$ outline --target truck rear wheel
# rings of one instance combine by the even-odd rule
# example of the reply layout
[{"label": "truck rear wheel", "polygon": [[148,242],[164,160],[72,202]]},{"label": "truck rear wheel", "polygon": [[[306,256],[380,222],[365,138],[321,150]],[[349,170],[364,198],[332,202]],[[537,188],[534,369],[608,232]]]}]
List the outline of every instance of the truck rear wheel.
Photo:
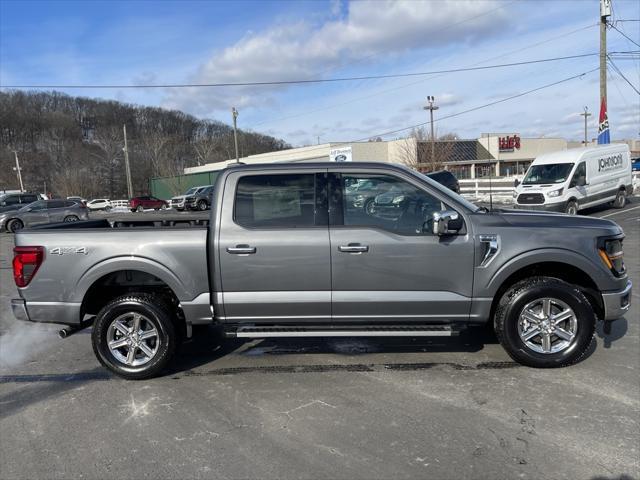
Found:
[{"label": "truck rear wheel", "polygon": [[612,205],[615,208],[619,209],[623,208],[626,204],[626,191],[622,190],[619,190],[617,194],[615,199],[613,200]]},{"label": "truck rear wheel", "polygon": [[156,296],[142,293],[120,296],[108,303],[97,315],[93,326],[92,341],[94,352],[101,364],[119,376],[128,379],[144,379],[158,375],[172,359],[178,342],[178,336],[172,320],[171,308],[164,300]]},{"label": "truck rear wheel", "polygon": [[494,316],[494,325],[496,334],[501,344],[512,358],[523,365],[541,368],[568,366],[581,360],[588,351],[593,339],[595,329],[596,315],[589,301],[579,289],[559,279],[548,277],[532,277],[516,283],[501,298]]}]

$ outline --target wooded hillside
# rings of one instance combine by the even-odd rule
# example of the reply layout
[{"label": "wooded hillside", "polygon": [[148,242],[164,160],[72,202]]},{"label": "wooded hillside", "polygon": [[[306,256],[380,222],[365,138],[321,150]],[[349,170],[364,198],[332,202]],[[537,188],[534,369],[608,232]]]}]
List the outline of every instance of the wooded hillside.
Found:
[{"label": "wooded hillside", "polygon": [[[57,92],[32,92],[12,91],[0,93],[0,189],[18,189],[19,185],[14,167],[14,149],[19,157],[25,189],[42,192],[44,188],[58,196],[80,195],[89,198],[101,197],[126,198],[126,179],[124,167],[124,151],[123,124],[127,127],[128,147],[134,194],[148,193],[148,178],[153,177],[175,175],[183,172],[185,167],[230,159],[235,156],[232,127],[217,121],[201,120],[182,112],[65,95]],[[239,148],[241,156],[291,148],[282,140],[248,131],[239,131]]]}]

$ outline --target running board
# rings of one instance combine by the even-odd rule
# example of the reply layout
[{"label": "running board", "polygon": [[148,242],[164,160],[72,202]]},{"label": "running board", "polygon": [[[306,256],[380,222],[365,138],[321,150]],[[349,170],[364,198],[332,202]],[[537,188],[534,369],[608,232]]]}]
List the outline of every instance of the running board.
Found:
[{"label": "running board", "polygon": [[309,327],[284,327],[268,326],[262,327],[250,326],[225,331],[225,336],[233,338],[309,337],[417,337],[450,336],[458,335],[459,331],[447,326],[403,326],[380,326],[333,328]]}]

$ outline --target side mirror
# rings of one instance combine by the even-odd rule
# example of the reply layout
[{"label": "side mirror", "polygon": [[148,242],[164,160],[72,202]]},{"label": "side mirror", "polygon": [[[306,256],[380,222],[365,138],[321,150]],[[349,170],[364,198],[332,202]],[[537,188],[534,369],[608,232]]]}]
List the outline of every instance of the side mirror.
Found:
[{"label": "side mirror", "polygon": [[462,228],[463,224],[462,219],[456,211],[441,211],[433,213],[433,223],[432,228],[433,234],[439,236],[455,234]]},{"label": "side mirror", "polygon": [[519,186],[520,182],[520,180],[516,178],[514,181],[514,188],[517,188]]}]

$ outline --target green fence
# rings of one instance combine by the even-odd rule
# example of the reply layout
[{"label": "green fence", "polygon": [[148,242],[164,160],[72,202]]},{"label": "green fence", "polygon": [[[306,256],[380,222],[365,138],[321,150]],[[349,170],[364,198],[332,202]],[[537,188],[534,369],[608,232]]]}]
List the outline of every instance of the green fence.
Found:
[{"label": "green fence", "polygon": [[214,184],[220,171],[207,172],[179,175],[171,177],[159,177],[150,179],[149,183],[151,195],[161,199],[169,199],[174,196],[182,194],[190,188],[195,186],[210,185]]}]

